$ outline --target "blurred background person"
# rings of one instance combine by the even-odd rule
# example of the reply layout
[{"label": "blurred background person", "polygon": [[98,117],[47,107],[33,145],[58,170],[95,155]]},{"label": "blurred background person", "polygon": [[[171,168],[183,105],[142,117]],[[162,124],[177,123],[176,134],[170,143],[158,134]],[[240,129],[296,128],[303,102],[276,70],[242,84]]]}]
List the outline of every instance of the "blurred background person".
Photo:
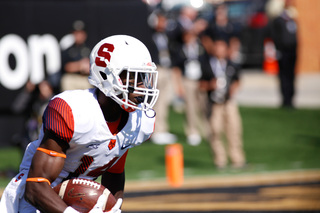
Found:
[{"label": "blurred background person", "polygon": [[[208,91],[208,97],[211,102],[211,106],[209,122],[211,128],[210,143],[213,155],[213,161],[217,168],[221,169],[227,166],[229,157],[234,168],[242,168],[245,164],[245,155],[243,150],[242,131],[242,123],[241,118],[236,100],[234,100],[235,94],[239,87],[239,67],[232,62],[228,57],[228,39],[218,36],[214,38],[213,36],[211,46],[207,46],[207,52],[201,58],[202,76],[200,85],[200,89]],[[223,141],[223,136],[224,132],[227,140],[227,146]]]},{"label": "blurred background person", "polygon": [[79,89],[86,89],[91,87],[88,81],[89,71],[89,58],[90,50],[85,43],[87,39],[87,33],[85,29],[85,24],[82,20],[78,20],[73,23],[73,29],[72,33],[74,42],[71,46],[62,52],[62,62],[61,85],[61,91]]},{"label": "blurred background person", "polygon": [[212,39],[217,36],[224,39],[229,41],[229,48],[228,53],[230,60],[232,60],[235,65],[239,65],[240,67],[242,60],[241,47],[240,34],[241,34],[239,26],[231,21],[230,21],[228,13],[228,7],[226,4],[222,3],[213,7],[214,9],[214,17],[209,23],[207,28],[203,34],[202,36],[207,36]]},{"label": "blurred background person", "polygon": [[49,101],[54,95],[53,87],[48,80],[44,80],[38,84],[35,84],[30,81],[28,81],[23,90],[19,94],[14,101],[12,105],[12,111],[16,114],[23,115],[24,119],[23,131],[21,133],[17,133],[14,139],[14,143],[20,148],[22,156],[23,156],[25,150],[29,142],[37,139],[40,131],[42,120],[42,115],[45,109],[45,108]]},{"label": "blurred background person", "polygon": [[203,54],[203,48],[197,36],[205,29],[207,22],[198,18],[198,13],[193,7],[185,6],[180,9],[180,13],[177,19],[176,25],[170,29],[171,46],[170,47],[173,65],[176,94],[178,98],[183,100],[186,118],[185,129],[185,133],[187,137],[187,143],[194,146],[199,145],[202,139],[201,134],[206,135],[205,126],[202,121],[204,120],[202,107],[203,105],[202,96],[198,86],[198,81],[201,76],[201,67],[198,59],[201,54]]},{"label": "blurred background person", "polygon": [[293,0],[285,0],[283,10],[280,15],[274,18],[271,23],[271,36],[274,42],[277,52],[277,56],[279,67],[279,77],[280,89],[282,100],[282,107],[289,108],[294,108],[293,100],[295,92],[295,72],[297,57],[297,25],[296,21],[297,13],[295,7],[294,9]]},{"label": "blurred background person", "polygon": [[152,40],[155,46],[154,51],[151,51],[152,58],[157,65],[158,75],[158,82],[157,86],[160,91],[159,97],[154,107],[157,114],[157,120],[155,130],[153,134],[151,139],[154,143],[158,145],[175,143],[177,139],[175,135],[169,132],[169,126],[168,115],[170,107],[171,102],[174,95],[172,92],[173,88],[171,62],[169,50],[169,42],[166,31],[167,27],[167,18],[165,12],[159,9],[154,11],[149,17],[148,22],[151,27],[153,31],[152,36]]}]

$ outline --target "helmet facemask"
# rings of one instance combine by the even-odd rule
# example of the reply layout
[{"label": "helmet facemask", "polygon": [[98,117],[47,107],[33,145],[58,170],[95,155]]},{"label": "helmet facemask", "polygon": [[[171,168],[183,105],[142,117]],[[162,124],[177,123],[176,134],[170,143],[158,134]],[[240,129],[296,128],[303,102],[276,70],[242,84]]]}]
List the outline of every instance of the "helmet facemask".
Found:
[{"label": "helmet facemask", "polygon": [[119,75],[119,79],[123,79],[117,82],[119,83],[114,85],[114,89],[116,93],[120,92],[122,94],[111,97],[122,106],[122,108],[128,111],[133,111],[136,109],[146,110],[153,107],[157,100],[159,94],[159,90],[157,88],[156,90],[158,74],[156,70],[156,66],[153,64],[150,66],[135,68],[131,68],[125,67]]}]

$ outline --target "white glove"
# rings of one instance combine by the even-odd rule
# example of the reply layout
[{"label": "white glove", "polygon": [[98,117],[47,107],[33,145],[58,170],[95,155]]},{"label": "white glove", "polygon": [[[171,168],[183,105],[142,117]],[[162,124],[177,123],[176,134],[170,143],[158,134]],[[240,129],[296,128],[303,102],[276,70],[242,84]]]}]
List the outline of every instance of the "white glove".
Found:
[{"label": "white glove", "polygon": [[[75,209],[70,206],[66,208],[63,213],[81,213],[75,210]],[[37,213],[38,213],[38,211],[37,209]],[[40,210],[39,212],[40,213]]]},{"label": "white glove", "polygon": [[121,209],[120,209],[122,204],[122,200],[123,202],[122,198],[119,198],[116,203],[110,211],[107,212],[110,213],[121,213]]},{"label": "white glove", "polygon": [[[89,212],[90,213],[103,213],[103,207],[107,201],[108,197],[104,194],[102,194],[98,199],[97,203],[95,205]],[[114,206],[108,213],[121,213],[121,212],[120,208],[122,204],[122,200],[123,199],[119,198]]]}]

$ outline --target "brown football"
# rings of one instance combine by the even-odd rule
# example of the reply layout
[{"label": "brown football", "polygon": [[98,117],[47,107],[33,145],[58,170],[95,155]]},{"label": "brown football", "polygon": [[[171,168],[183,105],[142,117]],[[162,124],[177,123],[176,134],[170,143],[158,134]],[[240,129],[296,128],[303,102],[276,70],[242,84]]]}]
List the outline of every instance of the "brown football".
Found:
[{"label": "brown football", "polygon": [[109,190],[99,183],[94,181],[78,178],[74,179],[67,180],[54,187],[53,189],[67,205],[72,207],[78,211],[82,213],[86,213],[90,211],[94,206],[98,200],[99,196],[105,193],[108,198],[106,203],[104,207],[103,206],[103,211],[108,211],[115,205],[116,201],[115,197],[111,194]]}]

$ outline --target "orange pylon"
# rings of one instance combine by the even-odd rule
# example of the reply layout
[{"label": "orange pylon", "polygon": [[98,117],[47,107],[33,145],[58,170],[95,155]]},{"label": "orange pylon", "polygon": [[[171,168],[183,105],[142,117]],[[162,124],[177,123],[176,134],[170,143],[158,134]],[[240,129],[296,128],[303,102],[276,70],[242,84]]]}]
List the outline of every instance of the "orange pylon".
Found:
[{"label": "orange pylon", "polygon": [[170,185],[174,187],[180,187],[183,183],[184,178],[184,174],[183,153],[183,148],[181,144],[171,144],[166,146],[165,151],[166,172],[167,179]]}]

